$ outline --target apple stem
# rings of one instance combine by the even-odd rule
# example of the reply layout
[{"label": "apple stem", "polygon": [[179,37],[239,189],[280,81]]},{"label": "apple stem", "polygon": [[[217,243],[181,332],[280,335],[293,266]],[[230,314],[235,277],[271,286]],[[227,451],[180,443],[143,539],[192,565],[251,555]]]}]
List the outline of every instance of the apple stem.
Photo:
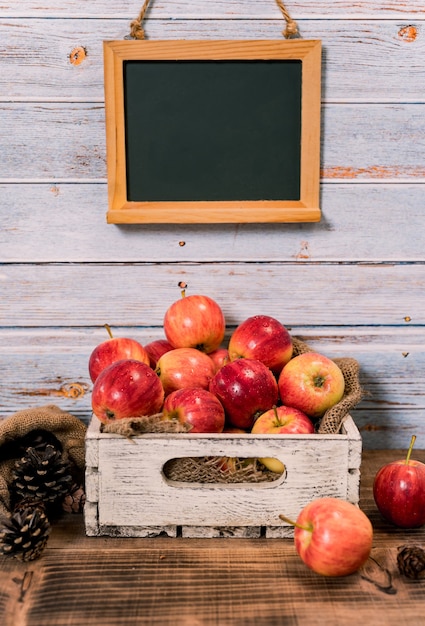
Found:
[{"label": "apple stem", "polygon": [[104,329],[105,327],[108,333],[110,338],[112,339],[113,337],[113,335],[110,327],[109,324],[104,324]]},{"label": "apple stem", "polygon": [[273,409],[275,418],[275,422],[274,422],[276,427],[280,426],[282,425],[279,416],[277,408],[276,404],[275,406],[274,404]]},{"label": "apple stem", "polygon": [[304,526],[295,522],[292,520],[281,514],[279,516],[280,520],[281,519],[292,526],[308,532],[312,532],[313,528],[310,526]]},{"label": "apple stem", "polygon": [[408,466],[411,455],[414,444],[416,439],[416,435],[413,435],[411,439],[411,441],[407,454],[405,462],[406,466],[407,464]]},{"label": "apple stem", "polygon": [[184,298],[186,294],[186,289],[182,289],[181,292],[181,297]]}]

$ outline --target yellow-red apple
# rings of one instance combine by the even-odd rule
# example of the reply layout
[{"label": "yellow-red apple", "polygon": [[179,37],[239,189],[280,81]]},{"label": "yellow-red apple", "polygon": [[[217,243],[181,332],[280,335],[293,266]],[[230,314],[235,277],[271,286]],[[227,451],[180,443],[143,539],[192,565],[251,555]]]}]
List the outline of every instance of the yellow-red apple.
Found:
[{"label": "yellow-red apple", "polygon": [[164,316],[163,326],[167,340],[176,348],[195,348],[206,353],[210,353],[219,348],[222,343],[225,332],[225,319],[222,310],[216,301],[205,295],[193,295],[185,296],[183,291],[182,298],[174,302],[167,310]]},{"label": "yellow-red apple", "polygon": [[321,418],[326,411],[340,401],[344,395],[345,383],[343,373],[336,363],[324,355],[314,352],[309,352],[299,355],[290,360],[283,368],[278,379],[279,394],[283,404],[299,409],[312,418]]}]

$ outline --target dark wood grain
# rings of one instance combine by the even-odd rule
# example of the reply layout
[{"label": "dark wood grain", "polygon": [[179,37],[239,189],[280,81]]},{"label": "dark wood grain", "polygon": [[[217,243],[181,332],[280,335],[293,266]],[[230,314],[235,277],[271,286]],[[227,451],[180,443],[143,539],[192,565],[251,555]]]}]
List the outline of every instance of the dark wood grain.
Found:
[{"label": "dark wood grain", "polygon": [[[43,556],[37,561],[25,564],[10,558],[0,558],[0,622],[5,626],[54,626],[85,625],[118,626],[130,624],[169,626],[283,626],[367,624],[387,626],[418,623],[425,607],[425,581],[412,581],[399,574],[396,561],[398,546],[406,544],[425,545],[425,530],[405,531],[393,527],[382,520],[373,501],[372,488],[373,478],[380,465],[405,455],[401,450],[364,451],[362,467],[361,506],[373,523],[375,534],[371,558],[362,570],[348,577],[332,579],[320,576],[308,570],[296,555],[291,539],[177,539],[163,538],[143,539],[89,538],[85,536],[82,516],[66,514],[54,527]],[[415,452],[415,458],[425,461],[425,450]]]}]

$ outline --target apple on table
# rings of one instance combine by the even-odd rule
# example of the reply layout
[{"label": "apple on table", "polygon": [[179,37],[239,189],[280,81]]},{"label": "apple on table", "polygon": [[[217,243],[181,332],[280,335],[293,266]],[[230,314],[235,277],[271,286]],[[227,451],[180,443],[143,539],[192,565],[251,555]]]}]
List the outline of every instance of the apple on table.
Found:
[{"label": "apple on table", "polygon": [[374,478],[373,489],[374,500],[383,518],[401,528],[419,528],[425,524],[425,464],[411,458],[412,451],[417,436],[413,435],[405,458],[388,463],[379,469]]},{"label": "apple on table", "polygon": [[313,500],[303,508],[295,522],[281,514],[280,518],[294,527],[294,542],[297,553],[305,564],[316,573],[332,577],[349,575],[355,572],[365,564],[371,552],[373,539],[373,527],[368,517],[359,507],[345,500],[329,497],[324,497]]}]

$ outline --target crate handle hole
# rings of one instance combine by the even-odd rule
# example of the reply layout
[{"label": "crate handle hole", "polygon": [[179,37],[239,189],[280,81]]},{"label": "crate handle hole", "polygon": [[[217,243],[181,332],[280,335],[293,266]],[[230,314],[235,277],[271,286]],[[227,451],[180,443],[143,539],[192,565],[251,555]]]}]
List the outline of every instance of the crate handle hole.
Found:
[{"label": "crate handle hole", "polygon": [[212,487],[257,485],[265,487],[280,484],[286,480],[287,472],[285,465],[279,460],[275,458],[238,458],[221,456],[190,457],[172,458],[163,465],[162,472],[165,479],[172,486],[180,487],[198,485]]}]

